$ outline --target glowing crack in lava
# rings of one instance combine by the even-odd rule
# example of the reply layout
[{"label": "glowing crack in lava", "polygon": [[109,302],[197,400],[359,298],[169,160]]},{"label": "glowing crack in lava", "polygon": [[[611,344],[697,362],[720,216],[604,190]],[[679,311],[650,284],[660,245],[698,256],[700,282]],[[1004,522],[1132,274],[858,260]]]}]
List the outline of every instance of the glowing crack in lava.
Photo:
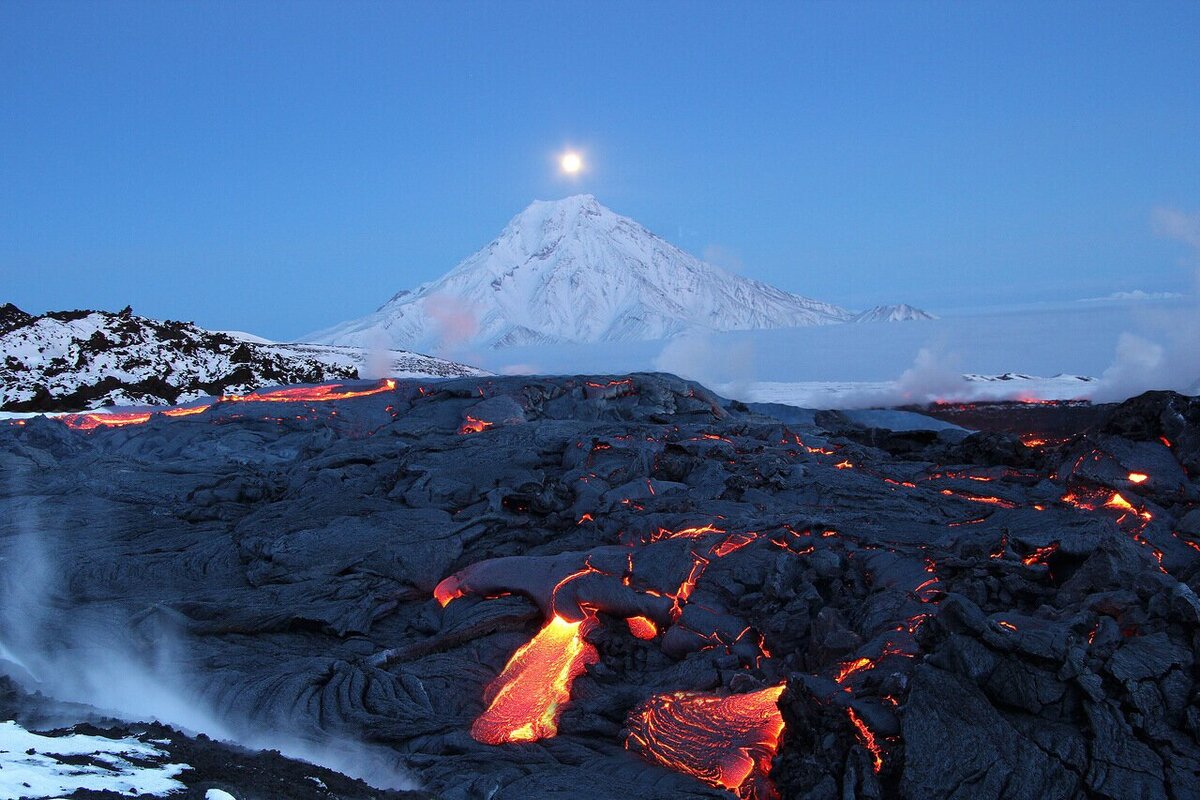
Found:
[{"label": "glowing crack in lava", "polygon": [[511,742],[527,742],[555,736],[562,707],[569,699],[571,684],[588,666],[598,661],[597,650],[582,638],[591,624],[590,620],[570,622],[555,614],[535,637],[516,651],[498,677],[490,683],[483,697],[488,706],[472,725],[471,736],[479,742],[492,745]]},{"label": "glowing crack in lava", "polygon": [[872,768],[875,773],[879,773],[883,766],[882,749],[878,743],[873,732],[855,712],[852,708],[847,708],[847,714],[856,731],[856,735],[863,747],[870,752],[872,759]]},{"label": "glowing crack in lava", "polygon": [[745,800],[766,800],[774,794],[767,777],[785,724],[777,704],[785,686],[780,685],[747,694],[721,696],[697,692],[679,692],[653,696],[631,713],[627,721],[629,733],[625,746],[668,768],[691,775],[713,786],[732,790]]}]

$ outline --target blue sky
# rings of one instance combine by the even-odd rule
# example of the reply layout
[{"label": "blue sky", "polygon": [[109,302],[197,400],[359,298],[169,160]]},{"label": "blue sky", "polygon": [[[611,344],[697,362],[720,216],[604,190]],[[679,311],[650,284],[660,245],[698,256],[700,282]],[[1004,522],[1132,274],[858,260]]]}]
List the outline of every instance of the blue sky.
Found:
[{"label": "blue sky", "polygon": [[[852,307],[901,300],[937,310],[1078,299],[1129,290],[1190,291],[1185,246],[1153,231],[1155,209],[1200,212],[1200,3],[762,3],[739,9],[716,3],[9,3],[0,4],[0,271],[7,299],[29,310],[132,305],[140,313],[288,338],[370,311],[396,291],[434,278],[489,241],[527,202],[586,191],[688,250],[781,287]],[[569,145],[584,151],[590,169],[573,182],[557,174],[553,156]]]}]

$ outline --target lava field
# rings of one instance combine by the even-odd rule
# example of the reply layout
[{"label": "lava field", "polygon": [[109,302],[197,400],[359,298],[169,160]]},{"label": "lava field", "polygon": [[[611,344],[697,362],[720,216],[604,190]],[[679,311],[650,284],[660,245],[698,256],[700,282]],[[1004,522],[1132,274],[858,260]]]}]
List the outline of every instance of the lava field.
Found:
[{"label": "lava field", "polygon": [[[880,412],[876,428],[835,413],[729,402],[668,374],[394,381],[289,388],[156,413],[37,418],[0,426],[0,572],[4,587],[1,637],[19,683],[0,699],[33,720],[44,697],[86,684],[93,669],[118,652],[186,688],[188,702],[221,720],[237,739],[358,742],[393,755],[414,787],[441,798],[920,798],[1200,798],[1200,714],[1196,662],[1200,647],[1200,400],[1160,391],[1112,407],[1039,406],[1039,430],[1020,431],[1020,408],[960,412],[995,429],[972,432],[948,425],[895,425],[903,412]],[[223,786],[248,798],[263,789],[242,776],[283,766],[230,767]],[[330,784],[326,796],[309,784],[294,797],[402,796]],[[220,753],[205,745],[205,770],[187,785],[214,785]]]}]

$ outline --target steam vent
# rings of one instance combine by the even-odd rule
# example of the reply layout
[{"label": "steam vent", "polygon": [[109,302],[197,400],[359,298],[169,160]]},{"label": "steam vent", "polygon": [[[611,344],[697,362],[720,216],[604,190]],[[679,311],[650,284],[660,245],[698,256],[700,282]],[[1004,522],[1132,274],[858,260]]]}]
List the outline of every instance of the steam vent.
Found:
[{"label": "steam vent", "polygon": [[[0,718],[139,739],[166,750],[190,792],[221,786],[237,797],[365,798],[807,798],[1120,798],[1200,798],[1200,708],[1195,671],[1200,628],[1200,400],[1160,391],[1111,406],[993,404],[928,410],[951,423],[895,425],[896,411],[850,415],[730,402],[668,374],[629,376],[358,381],[227,396],[205,405],[129,414],[90,414],[0,422],[0,557],[6,565],[2,656],[24,675],[0,681]],[[106,690],[169,693],[198,720],[219,720],[212,737],[105,717]],[[46,700],[77,696],[89,686],[94,709]],[[273,747],[282,753],[254,755],[224,741]]]}]

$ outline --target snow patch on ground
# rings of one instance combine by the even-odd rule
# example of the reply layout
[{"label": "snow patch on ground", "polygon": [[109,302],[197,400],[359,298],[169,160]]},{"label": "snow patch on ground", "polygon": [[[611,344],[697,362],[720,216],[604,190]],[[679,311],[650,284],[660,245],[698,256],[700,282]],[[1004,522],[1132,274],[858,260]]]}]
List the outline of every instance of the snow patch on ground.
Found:
[{"label": "snow patch on ground", "polygon": [[162,750],[133,738],[114,739],[87,735],[45,736],[25,730],[14,721],[0,722],[0,783],[4,797],[47,798],[70,794],[82,789],[113,792],[131,796],[160,796],[185,789],[185,785],[175,779],[188,765],[170,763],[168,755]]}]

